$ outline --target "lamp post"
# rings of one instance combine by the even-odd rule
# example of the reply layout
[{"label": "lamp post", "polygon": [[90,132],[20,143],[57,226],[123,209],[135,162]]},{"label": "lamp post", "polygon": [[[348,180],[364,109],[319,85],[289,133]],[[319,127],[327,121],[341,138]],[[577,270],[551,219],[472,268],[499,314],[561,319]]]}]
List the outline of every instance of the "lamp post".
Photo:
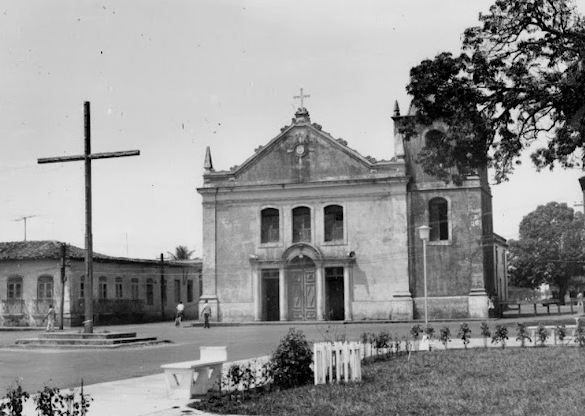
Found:
[{"label": "lamp post", "polygon": [[428,315],[427,292],[427,275],[426,244],[429,239],[430,235],[430,227],[424,225],[417,228],[419,232],[419,236],[423,243],[423,265],[424,287],[424,293],[425,315],[425,326],[428,326]]}]

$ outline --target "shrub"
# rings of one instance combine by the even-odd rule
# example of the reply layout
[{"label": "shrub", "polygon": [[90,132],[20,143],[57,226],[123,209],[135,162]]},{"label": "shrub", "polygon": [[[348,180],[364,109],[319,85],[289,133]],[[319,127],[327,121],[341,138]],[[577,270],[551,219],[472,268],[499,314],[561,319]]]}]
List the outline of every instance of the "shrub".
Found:
[{"label": "shrub", "polygon": [[450,336],[450,329],[446,326],[440,329],[439,339],[446,349],[447,349],[447,343],[451,341]]},{"label": "shrub", "polygon": [[419,337],[423,330],[422,326],[420,324],[416,324],[414,325],[413,325],[410,331],[411,336],[412,336],[415,341],[418,340]]},{"label": "shrub", "polygon": [[480,327],[482,337],[483,335],[484,343],[484,347],[487,347],[487,339],[491,337],[491,332],[489,326],[486,321],[482,321]]},{"label": "shrub", "polygon": [[556,331],[560,342],[563,347],[565,345],[564,342],[567,336],[567,330],[565,324],[561,324],[563,323],[556,325]]},{"label": "shrub", "polygon": [[517,323],[516,329],[517,333],[517,338],[515,339],[521,342],[521,347],[525,347],[525,343],[527,339],[529,342],[533,342],[532,341],[529,335],[525,324],[523,323]]},{"label": "shrub", "polygon": [[539,323],[536,330],[536,338],[537,338],[539,342],[541,347],[544,347],[546,341],[549,337],[550,335],[550,331],[546,328],[544,324],[540,323]]},{"label": "shrub", "polygon": [[577,342],[580,347],[585,347],[585,322],[579,318],[576,328],[575,327],[574,341],[576,344]]},{"label": "shrub", "polygon": [[[58,388],[45,386],[43,391],[39,392],[35,399],[36,409],[39,416],[79,416],[87,414],[91,399],[81,391],[79,394],[74,390],[69,393],[61,392]],[[75,399],[77,395],[80,399]]]},{"label": "shrub", "polygon": [[391,337],[389,333],[385,331],[382,331],[376,336],[375,343],[376,348],[389,348],[390,344]]},{"label": "shrub", "polygon": [[508,328],[504,325],[497,325],[494,333],[492,337],[492,343],[500,343],[502,344],[502,348],[505,348],[506,342],[508,339]]},{"label": "shrub", "polygon": [[468,324],[466,323],[461,323],[457,336],[463,341],[464,347],[466,350],[470,341],[471,331]]},{"label": "shrub", "polygon": [[0,415],[21,416],[23,409],[23,403],[29,398],[29,394],[23,390],[21,385],[17,383],[16,387],[13,388],[12,386],[8,387],[6,396],[4,398],[5,402],[0,404]]},{"label": "shrub", "polygon": [[430,341],[434,338],[435,330],[432,326],[433,325],[428,324],[425,329],[425,334],[426,334],[429,341]]},{"label": "shrub", "polygon": [[271,364],[273,381],[275,386],[282,389],[299,386],[309,383],[313,377],[313,370],[311,369],[312,359],[312,351],[302,331],[297,331],[292,327],[286,336],[282,339],[271,357]]}]

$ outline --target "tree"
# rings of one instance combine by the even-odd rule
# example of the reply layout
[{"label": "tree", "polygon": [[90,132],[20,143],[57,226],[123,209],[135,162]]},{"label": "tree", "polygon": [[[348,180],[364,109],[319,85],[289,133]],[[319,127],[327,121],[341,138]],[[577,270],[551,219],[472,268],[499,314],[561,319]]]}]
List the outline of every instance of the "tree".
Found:
[{"label": "tree", "polygon": [[402,131],[407,139],[417,133],[417,125],[428,126],[436,120],[442,120],[449,127],[445,134],[427,142],[419,157],[419,162],[427,173],[459,183],[468,175],[486,165],[494,168],[496,182],[506,181],[524,150],[541,137],[546,137],[546,146],[537,149],[530,155],[537,168],[583,165],[585,130],[585,19],[577,12],[572,0],[496,0],[488,13],[479,15],[480,25],[468,28],[464,33],[461,54],[457,56],[446,52],[441,53],[432,60],[428,59],[411,69],[407,91],[413,98],[412,103],[418,111],[416,116],[406,123]]},{"label": "tree", "polygon": [[583,274],[584,255],[585,243],[583,213],[576,213],[564,203],[551,202],[538,208],[521,219],[519,230],[519,239],[510,241],[510,264],[511,283],[516,286],[535,288],[544,283],[558,285],[560,298],[567,291],[571,278]]},{"label": "tree", "polygon": [[175,252],[174,253],[168,252],[168,253],[172,260],[189,260],[194,252],[196,252],[194,250],[190,250],[185,246],[180,245],[175,248]]}]

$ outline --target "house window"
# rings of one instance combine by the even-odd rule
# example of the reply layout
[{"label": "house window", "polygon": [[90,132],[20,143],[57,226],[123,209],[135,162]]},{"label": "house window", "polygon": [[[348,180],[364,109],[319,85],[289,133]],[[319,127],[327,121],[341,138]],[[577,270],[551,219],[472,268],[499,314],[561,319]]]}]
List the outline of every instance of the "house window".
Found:
[{"label": "house window", "polygon": [[153,279],[149,278],[148,278],[146,282],[146,301],[147,305],[154,305],[154,284]]},{"label": "house window", "polygon": [[100,276],[99,279],[99,288],[98,295],[100,299],[107,299],[107,278],[104,276]]},{"label": "house window", "polygon": [[37,300],[51,300],[53,297],[53,277],[48,275],[43,275],[38,278],[37,285]]},{"label": "house window", "polygon": [[166,279],[162,277],[161,278],[161,301],[162,305],[166,305],[167,303],[167,288]]},{"label": "house window", "polygon": [[131,295],[132,299],[139,299],[139,282],[137,278],[132,278],[131,281]]},{"label": "house window", "polygon": [[193,302],[194,296],[193,291],[194,287],[193,280],[188,280],[187,283],[187,302]]},{"label": "house window", "polygon": [[23,278],[20,276],[9,276],[7,283],[7,300],[22,300],[22,294]]},{"label": "house window", "polygon": [[79,285],[79,298],[84,298],[85,296],[85,276],[81,276],[80,278]]},{"label": "house window", "polygon": [[450,239],[449,238],[448,203],[446,199],[437,197],[439,198],[434,198],[429,201],[429,217],[430,237],[430,241],[442,241]]},{"label": "house window", "polygon": [[174,282],[174,287],[175,303],[179,303],[181,300],[181,296],[180,279],[175,279]]},{"label": "house window", "polygon": [[261,211],[261,243],[273,243],[279,241],[279,210],[272,208],[267,208]]},{"label": "house window", "polygon": [[116,299],[120,299],[123,298],[123,278],[121,277],[116,277],[115,282],[115,293]]},{"label": "house window", "polygon": [[200,274],[199,272],[197,276],[198,282],[199,293],[198,291],[199,296],[201,296],[203,292],[203,280],[201,272]]},{"label": "house window", "polygon": [[324,208],[324,224],[325,228],[324,233],[324,239],[326,242],[335,241],[343,241],[343,207],[336,205],[331,205]]},{"label": "house window", "polygon": [[292,210],[293,222],[293,243],[300,242],[311,242],[311,213],[310,208],[306,207],[298,207]]}]

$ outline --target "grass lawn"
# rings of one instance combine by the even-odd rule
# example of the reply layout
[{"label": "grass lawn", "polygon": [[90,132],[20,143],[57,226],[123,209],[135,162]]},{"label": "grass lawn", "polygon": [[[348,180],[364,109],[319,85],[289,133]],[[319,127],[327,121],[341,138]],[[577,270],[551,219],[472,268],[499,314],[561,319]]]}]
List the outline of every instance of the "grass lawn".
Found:
[{"label": "grass lawn", "polygon": [[353,384],[308,386],[282,391],[275,391],[241,403],[231,402],[229,406],[209,408],[202,403],[192,406],[200,409],[218,413],[272,415],[317,415],[322,416],[369,415],[582,415],[585,411],[585,348],[571,347],[547,347],[543,348],[499,348],[459,350],[436,350],[430,353],[415,353],[409,359],[404,355],[362,366],[363,382]]}]

